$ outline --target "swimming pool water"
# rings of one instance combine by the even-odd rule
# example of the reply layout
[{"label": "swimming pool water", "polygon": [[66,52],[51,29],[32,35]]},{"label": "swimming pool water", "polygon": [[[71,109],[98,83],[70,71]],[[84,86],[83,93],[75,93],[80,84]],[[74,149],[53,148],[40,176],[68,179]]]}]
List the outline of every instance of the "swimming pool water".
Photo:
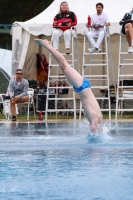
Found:
[{"label": "swimming pool water", "polygon": [[104,124],[104,135],[94,137],[89,134],[88,123],[83,122],[81,123],[41,123],[37,124],[33,123],[14,123],[0,124],[0,199],[9,200],[29,199],[46,200],[133,200],[133,123],[120,123]]}]

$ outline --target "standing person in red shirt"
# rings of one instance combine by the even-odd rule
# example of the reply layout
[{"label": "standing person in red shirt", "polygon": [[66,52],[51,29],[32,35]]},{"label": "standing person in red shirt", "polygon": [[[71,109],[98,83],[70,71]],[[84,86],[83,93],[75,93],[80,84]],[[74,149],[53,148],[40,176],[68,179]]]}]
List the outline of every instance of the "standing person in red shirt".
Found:
[{"label": "standing person in red shirt", "polygon": [[[65,46],[66,50],[66,54],[70,54],[70,50],[71,34],[71,27],[76,25],[77,23],[77,18],[74,12],[70,11],[69,10],[68,3],[65,1],[63,1],[60,5],[60,9],[58,14],[54,17],[53,27],[56,27],[53,32],[52,38],[53,46],[54,48],[58,50],[59,42],[59,37],[65,36],[64,37]],[[75,32],[76,31],[72,30],[72,34],[75,34]]]}]

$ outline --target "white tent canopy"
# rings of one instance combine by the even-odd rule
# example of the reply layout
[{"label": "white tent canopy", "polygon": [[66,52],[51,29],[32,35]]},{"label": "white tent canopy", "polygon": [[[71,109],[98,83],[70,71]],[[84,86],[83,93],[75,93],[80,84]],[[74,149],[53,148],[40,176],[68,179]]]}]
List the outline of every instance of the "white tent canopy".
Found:
[{"label": "white tent canopy", "polygon": [[[31,78],[31,74],[36,74],[36,54],[39,50],[39,47],[35,43],[33,40],[34,37],[40,35],[51,36],[51,30],[54,16],[58,13],[60,4],[63,0],[55,0],[48,8],[41,13],[35,17],[25,22],[14,22],[12,29],[13,44],[12,45],[12,75],[14,75],[17,68],[21,68],[21,69],[25,67],[26,78]],[[104,11],[108,16],[110,20],[111,24],[110,29],[110,34],[120,33],[120,29],[119,22],[123,17],[125,13],[130,11],[131,10],[133,6],[133,2],[130,0],[113,0],[109,1],[105,0],[100,1],[103,3],[104,7]],[[92,0],[68,0],[69,7],[71,11],[72,11],[76,14],[78,23],[77,24],[77,33],[83,35],[84,33],[84,28],[87,21],[87,17],[92,14],[96,12],[96,6],[95,6],[98,1],[96,0],[90,1]],[[32,76],[32,78],[36,78],[34,77]]]},{"label": "white tent canopy", "polygon": [[[54,16],[58,13],[59,9],[59,6],[62,1],[63,0],[55,0],[48,8],[41,13],[35,17],[25,22],[15,22],[17,23],[22,27],[29,33],[36,36],[43,34],[47,36],[51,35],[51,25],[53,21]],[[111,34],[120,32],[120,27],[118,23],[126,12],[128,12],[132,9],[133,3],[133,1],[129,0],[113,0],[109,1],[105,0],[100,1],[103,3],[104,7],[104,11],[108,16],[110,20],[111,24],[110,31]],[[68,0],[69,7],[71,11],[75,12],[76,15],[78,20],[77,29],[78,34],[83,34],[84,32],[84,28],[85,24],[87,21],[87,16],[92,14],[96,12],[95,4],[99,2],[96,0],[90,1],[92,0]]]}]

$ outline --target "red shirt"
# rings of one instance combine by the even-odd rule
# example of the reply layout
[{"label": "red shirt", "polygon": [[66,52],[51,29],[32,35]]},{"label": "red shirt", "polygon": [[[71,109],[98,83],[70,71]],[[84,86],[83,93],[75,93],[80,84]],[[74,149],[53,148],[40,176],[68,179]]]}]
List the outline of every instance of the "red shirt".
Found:
[{"label": "red shirt", "polygon": [[[71,12],[67,12],[59,14],[58,13],[55,17],[54,16],[53,27],[57,27],[63,31],[64,31],[71,28],[71,27],[76,25],[77,23],[77,18],[75,14],[76,13],[69,11]],[[64,26],[58,27],[58,23],[59,24],[63,22],[68,22],[69,23],[70,21],[71,26]]]}]

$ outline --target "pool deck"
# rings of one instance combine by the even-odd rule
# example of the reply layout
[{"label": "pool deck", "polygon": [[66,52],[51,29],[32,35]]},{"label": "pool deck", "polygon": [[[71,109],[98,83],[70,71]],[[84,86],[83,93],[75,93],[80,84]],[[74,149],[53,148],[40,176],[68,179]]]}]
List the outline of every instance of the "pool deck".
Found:
[{"label": "pool deck", "polygon": [[[75,121],[72,119],[52,119],[45,121],[46,120],[32,119],[28,121],[25,119],[18,119],[18,120],[14,122],[14,121],[4,119],[0,119],[0,123],[47,123],[45,122],[50,123],[62,123],[60,122],[64,123],[67,122],[71,122],[71,123]],[[117,121],[114,120],[116,119],[111,119],[110,123],[111,122],[133,122],[133,119],[117,119]],[[109,119],[104,119],[103,122],[109,122]],[[74,122],[80,122],[85,120],[83,119],[81,120],[77,120]]]}]

